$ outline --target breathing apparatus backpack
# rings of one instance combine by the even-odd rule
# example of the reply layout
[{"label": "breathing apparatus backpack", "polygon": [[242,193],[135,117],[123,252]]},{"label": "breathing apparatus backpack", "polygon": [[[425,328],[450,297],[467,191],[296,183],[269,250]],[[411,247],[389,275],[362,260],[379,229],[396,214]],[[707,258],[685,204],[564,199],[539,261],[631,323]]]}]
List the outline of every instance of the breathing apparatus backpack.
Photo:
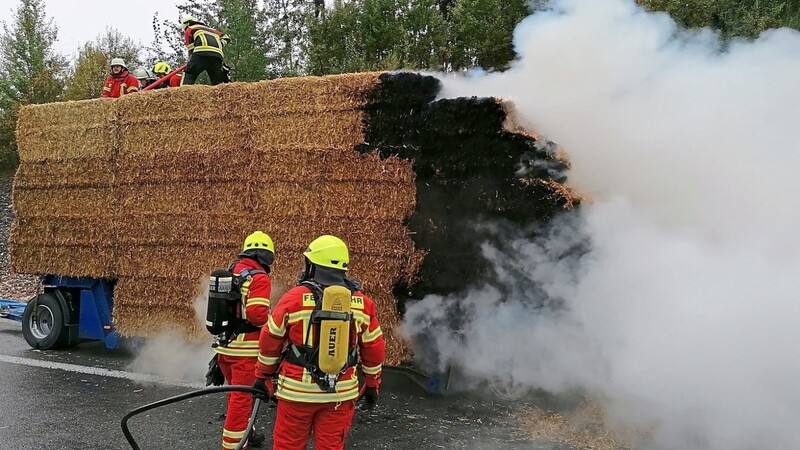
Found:
[{"label": "breathing apparatus backpack", "polygon": [[242,310],[244,306],[242,302],[241,288],[247,281],[251,281],[256,274],[267,274],[265,270],[251,269],[245,269],[238,276],[233,273],[234,263],[227,269],[217,269],[212,272],[209,279],[209,290],[206,321],[206,328],[212,335],[216,336],[219,345],[226,346],[236,335],[260,330],[260,328],[253,325],[243,318]]},{"label": "breathing apparatus backpack", "polygon": [[[315,307],[308,322],[306,333],[306,341],[303,346],[291,345],[286,349],[285,360],[290,363],[304,367],[322,390],[328,392],[335,392],[338,376],[358,364],[358,352],[356,343],[356,328],[352,323],[353,315],[350,310],[352,294],[361,287],[352,280],[346,279],[349,287],[331,286],[323,289],[317,282],[308,280],[300,283],[310,289],[315,301]],[[308,343],[309,338],[313,335],[316,342]]]}]

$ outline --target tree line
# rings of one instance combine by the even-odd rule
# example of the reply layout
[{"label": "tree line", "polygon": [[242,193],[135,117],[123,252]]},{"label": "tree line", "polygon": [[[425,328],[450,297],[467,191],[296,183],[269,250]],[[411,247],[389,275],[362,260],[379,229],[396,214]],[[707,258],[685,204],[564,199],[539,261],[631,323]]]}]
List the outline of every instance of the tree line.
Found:
[{"label": "tree line", "polygon": [[[226,63],[232,68],[235,81],[250,81],[292,76],[319,75],[373,70],[420,69],[450,72],[480,67],[489,70],[505,70],[515,58],[512,42],[513,31],[517,24],[537,8],[546,6],[546,1],[516,0],[337,0],[328,5],[322,0],[185,0],[177,6],[180,12],[190,14],[229,35],[232,41],[226,48]],[[57,24],[47,15],[44,0],[20,0],[17,8],[2,25],[3,46],[0,52],[0,167],[12,167],[16,165],[15,130],[18,110],[22,105],[99,97],[111,57],[123,57],[131,69],[151,66],[162,59],[176,66],[185,62],[186,56],[177,17],[163,18],[154,14],[152,42],[143,47],[109,27],[99,36],[81,45],[71,60],[53,49],[58,33]],[[708,26],[718,30],[723,38],[754,37],[765,29],[782,26],[800,28],[800,0],[635,0],[645,8],[669,13],[682,25],[691,28]]]}]

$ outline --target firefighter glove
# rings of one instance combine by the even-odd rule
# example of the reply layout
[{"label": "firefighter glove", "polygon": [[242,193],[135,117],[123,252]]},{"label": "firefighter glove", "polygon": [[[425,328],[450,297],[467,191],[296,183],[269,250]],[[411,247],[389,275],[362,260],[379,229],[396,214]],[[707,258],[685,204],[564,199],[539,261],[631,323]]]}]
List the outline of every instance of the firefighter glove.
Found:
[{"label": "firefighter glove", "polygon": [[208,365],[208,370],[206,374],[206,386],[220,386],[224,384],[225,380],[224,375],[219,365],[218,360],[218,356],[216,353],[211,360]]},{"label": "firefighter glove", "polygon": [[275,385],[272,378],[266,379],[260,378],[256,378],[253,388],[261,392],[258,394],[254,394],[254,397],[260,398],[266,401],[276,401],[275,394]]},{"label": "firefighter glove", "polygon": [[362,399],[362,403],[360,407],[361,411],[368,411],[373,409],[377,403],[379,392],[377,387],[366,387],[363,394]]}]

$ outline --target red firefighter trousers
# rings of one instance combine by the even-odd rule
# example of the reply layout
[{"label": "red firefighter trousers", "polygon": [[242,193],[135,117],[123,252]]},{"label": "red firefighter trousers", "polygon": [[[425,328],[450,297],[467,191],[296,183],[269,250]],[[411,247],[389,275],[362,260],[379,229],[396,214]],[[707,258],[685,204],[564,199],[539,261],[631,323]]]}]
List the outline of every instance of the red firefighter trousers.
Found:
[{"label": "red firefighter trousers", "polygon": [[[230,392],[228,398],[227,414],[224,426],[223,437],[223,449],[234,449],[242,437],[242,433],[247,427],[252,408],[252,398],[251,394],[240,392]],[[224,355],[219,355],[218,362],[226,380],[229,385],[239,385],[252,386],[255,381],[255,367],[257,363],[257,358],[249,357],[236,357]]]},{"label": "red firefighter trousers", "polygon": [[318,404],[293,402],[279,399],[273,437],[273,450],[301,450],[305,449],[312,431],[314,436],[314,449],[319,450],[343,450],[346,438],[349,432],[355,411],[355,400],[338,403],[324,403]]}]

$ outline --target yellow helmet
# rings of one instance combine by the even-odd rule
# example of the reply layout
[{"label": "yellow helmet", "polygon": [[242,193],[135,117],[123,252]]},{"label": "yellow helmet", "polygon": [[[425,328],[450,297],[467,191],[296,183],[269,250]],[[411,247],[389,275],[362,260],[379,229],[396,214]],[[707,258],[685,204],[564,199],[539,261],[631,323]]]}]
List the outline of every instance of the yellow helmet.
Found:
[{"label": "yellow helmet", "polygon": [[340,238],[330,235],[323,235],[311,242],[303,255],[312,263],[319,266],[343,270],[348,270],[349,262],[349,253],[347,245]]},{"label": "yellow helmet", "polygon": [[160,75],[163,76],[168,74],[173,71],[172,70],[169,64],[165,62],[161,61],[158,61],[154,66],[153,71],[156,75]]},{"label": "yellow helmet", "polygon": [[243,252],[249,250],[268,250],[274,253],[274,244],[270,236],[262,231],[255,231],[246,238],[243,245]]}]

